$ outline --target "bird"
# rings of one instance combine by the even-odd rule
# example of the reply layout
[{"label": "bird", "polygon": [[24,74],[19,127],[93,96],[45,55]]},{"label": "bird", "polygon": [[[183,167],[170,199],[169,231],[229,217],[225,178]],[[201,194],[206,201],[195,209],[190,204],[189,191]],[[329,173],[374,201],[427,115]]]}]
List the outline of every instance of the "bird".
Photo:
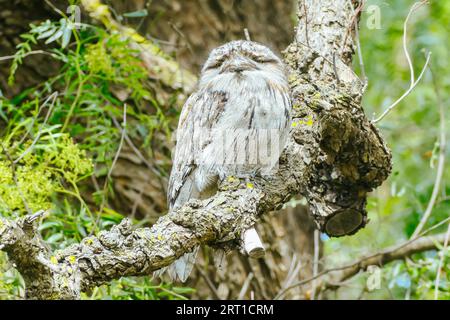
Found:
[{"label": "bird", "polygon": [[[214,195],[218,189],[218,184],[226,178],[232,176],[242,177],[248,179],[258,174],[264,175],[273,173],[277,166],[279,157],[285,146],[290,128],[290,118],[292,106],[286,68],[282,60],[267,47],[257,42],[246,40],[234,40],[212,50],[202,68],[196,89],[189,97],[182,108],[176,133],[176,143],[173,155],[173,164],[169,179],[167,195],[169,211],[176,209],[192,199],[206,199]],[[193,251],[185,254],[167,268],[171,279],[185,282],[192,270],[199,247],[197,246]]]}]

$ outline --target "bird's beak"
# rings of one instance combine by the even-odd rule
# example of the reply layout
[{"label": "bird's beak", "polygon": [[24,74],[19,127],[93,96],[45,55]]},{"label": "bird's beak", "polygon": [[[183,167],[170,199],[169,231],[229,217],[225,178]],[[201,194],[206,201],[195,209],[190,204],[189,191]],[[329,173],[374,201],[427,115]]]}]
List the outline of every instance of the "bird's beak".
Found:
[{"label": "bird's beak", "polygon": [[241,73],[244,71],[258,70],[258,66],[252,61],[243,57],[238,57],[240,58],[231,59],[231,61],[222,65],[220,72],[221,73]]}]

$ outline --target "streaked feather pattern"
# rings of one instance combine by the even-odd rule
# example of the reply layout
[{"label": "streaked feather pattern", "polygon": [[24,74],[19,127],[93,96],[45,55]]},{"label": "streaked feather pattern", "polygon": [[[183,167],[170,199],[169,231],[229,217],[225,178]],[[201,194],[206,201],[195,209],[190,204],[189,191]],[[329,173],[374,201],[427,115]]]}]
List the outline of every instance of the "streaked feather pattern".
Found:
[{"label": "streaked feather pattern", "polygon": [[[284,147],[289,132],[291,104],[285,68],[281,60],[266,47],[251,41],[232,41],[212,51],[202,70],[197,90],[188,99],[182,109],[177,131],[177,138],[168,190],[168,201],[170,209],[180,206],[191,199],[203,199],[212,196],[217,190],[218,181],[230,175],[245,177],[261,171],[266,174],[273,170]],[[195,261],[196,249],[193,253],[187,254],[169,267],[169,275],[174,279],[186,280]],[[267,153],[271,158],[261,160]]]}]

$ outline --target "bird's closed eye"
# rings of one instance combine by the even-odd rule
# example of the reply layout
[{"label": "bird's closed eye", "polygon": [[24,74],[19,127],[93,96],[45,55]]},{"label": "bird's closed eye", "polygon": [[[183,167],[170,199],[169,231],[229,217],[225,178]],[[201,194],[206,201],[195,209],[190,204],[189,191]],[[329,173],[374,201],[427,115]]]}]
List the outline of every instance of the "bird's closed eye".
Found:
[{"label": "bird's closed eye", "polygon": [[277,60],[273,58],[261,56],[256,56],[252,57],[252,60],[259,63],[277,63]]},{"label": "bird's closed eye", "polygon": [[217,60],[213,62],[208,65],[207,66],[205,70],[210,70],[219,68],[223,63],[223,60]]}]

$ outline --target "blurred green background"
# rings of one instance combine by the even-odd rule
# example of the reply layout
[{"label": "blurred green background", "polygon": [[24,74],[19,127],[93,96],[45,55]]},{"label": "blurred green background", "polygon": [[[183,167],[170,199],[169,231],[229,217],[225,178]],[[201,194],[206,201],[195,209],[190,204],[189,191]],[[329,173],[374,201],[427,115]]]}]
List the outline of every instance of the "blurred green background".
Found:
[{"label": "blurred green background", "polygon": [[[393,169],[390,178],[370,196],[368,206],[370,223],[354,236],[326,241],[326,258],[338,264],[368,253],[375,253],[381,249],[408,239],[413,233],[429,202],[436,177],[437,160],[439,152],[440,119],[439,106],[431,73],[427,70],[423,78],[410,95],[379,123],[382,133],[393,153]],[[368,1],[360,25],[360,42],[368,86],[362,103],[369,118],[376,118],[408,89],[410,82],[410,70],[403,51],[402,41],[404,20],[415,1]],[[450,83],[449,46],[450,32],[450,3],[443,1],[431,1],[413,13],[408,23],[407,44],[413,62],[416,79],[424,66],[426,53],[432,51],[431,67],[438,86],[446,115],[446,128],[450,127],[449,103]],[[392,263],[382,269],[381,289],[366,293],[360,283],[366,282],[367,276],[360,277],[359,282],[350,282],[350,287],[339,289],[338,298],[408,299],[433,299],[434,284],[439,258],[435,251],[417,255],[412,259]],[[447,161],[438,199],[425,229],[435,225],[450,216],[449,186],[450,168]],[[450,299],[448,250],[447,257],[440,284],[440,299]],[[381,29],[373,28],[376,11],[379,7]],[[447,223],[432,232],[447,232]],[[354,66],[361,76],[359,61],[355,57]],[[447,159],[450,151],[447,147],[446,151]]]}]

